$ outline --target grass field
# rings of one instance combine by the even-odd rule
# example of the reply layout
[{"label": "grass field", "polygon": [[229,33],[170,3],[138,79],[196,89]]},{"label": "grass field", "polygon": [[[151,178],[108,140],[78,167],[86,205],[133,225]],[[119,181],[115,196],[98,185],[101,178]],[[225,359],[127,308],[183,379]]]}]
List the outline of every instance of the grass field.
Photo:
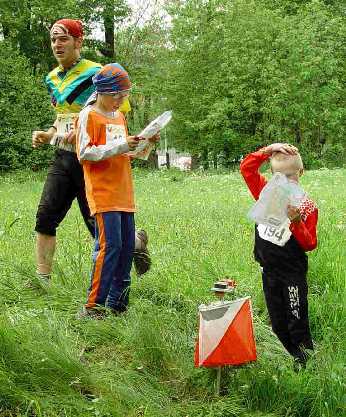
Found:
[{"label": "grass field", "polygon": [[[185,174],[173,171],[163,173],[134,171],[138,206],[137,225],[149,231],[153,268],[142,280],[133,276],[130,310],[122,317],[111,316],[102,321],[77,320],[76,315],[85,301],[91,263],[92,242],[88,236],[77,208],[73,207],[58,232],[58,247],[52,284],[46,291],[31,288],[29,284],[34,278],[34,226],[36,207],[43,184],[44,174],[20,173],[0,177],[0,294],[2,306],[0,317],[0,416],[151,417],[345,417],[346,413],[345,359],[346,355],[345,308],[346,284],[346,169],[310,171],[301,180],[304,187],[319,206],[319,248],[309,255],[310,319],[316,350],[306,370],[298,374],[293,372],[291,360],[270,331],[262,292],[258,266],[252,259],[253,225],[246,220],[246,213],[252,202],[238,173],[222,174]],[[226,275],[237,279],[237,296],[252,295],[258,355],[257,362],[244,366],[227,369],[223,372],[221,397],[214,396],[215,370],[193,368],[193,354],[197,328],[197,305],[214,300],[209,290],[215,280]]]}]

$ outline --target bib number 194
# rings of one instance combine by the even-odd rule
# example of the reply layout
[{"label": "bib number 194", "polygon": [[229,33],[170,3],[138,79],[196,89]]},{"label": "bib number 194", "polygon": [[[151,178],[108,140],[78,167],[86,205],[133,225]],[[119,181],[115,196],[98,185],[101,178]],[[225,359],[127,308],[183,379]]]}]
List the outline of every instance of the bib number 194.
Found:
[{"label": "bib number 194", "polygon": [[268,226],[261,224],[260,223],[257,227],[259,234],[261,238],[274,244],[280,246],[284,246],[287,242],[289,239],[291,235],[291,233],[289,229],[289,225],[285,225],[280,228],[277,228],[272,226]]}]

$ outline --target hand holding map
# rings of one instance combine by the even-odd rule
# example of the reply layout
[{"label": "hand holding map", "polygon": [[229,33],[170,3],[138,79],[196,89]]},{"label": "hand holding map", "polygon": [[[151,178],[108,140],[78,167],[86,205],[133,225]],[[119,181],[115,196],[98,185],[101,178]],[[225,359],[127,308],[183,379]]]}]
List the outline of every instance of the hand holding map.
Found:
[{"label": "hand holding map", "polygon": [[135,157],[140,159],[147,160],[150,153],[153,148],[154,144],[149,141],[150,137],[151,138],[161,131],[170,121],[172,117],[172,111],[166,111],[163,113],[146,126],[137,136],[146,139],[139,143],[139,144],[135,151],[129,152],[129,154]]}]

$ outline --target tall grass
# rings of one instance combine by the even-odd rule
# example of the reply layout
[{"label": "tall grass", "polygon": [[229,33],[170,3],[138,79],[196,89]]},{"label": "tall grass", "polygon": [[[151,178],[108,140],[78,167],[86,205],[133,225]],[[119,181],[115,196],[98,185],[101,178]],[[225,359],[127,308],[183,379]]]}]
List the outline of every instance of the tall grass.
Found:
[{"label": "tall grass", "polygon": [[[0,415],[11,416],[228,417],[341,417],[345,415],[345,345],[346,209],[346,170],[308,172],[303,178],[303,186],[320,207],[319,248],[309,255],[310,319],[316,350],[306,370],[298,374],[293,372],[291,360],[270,330],[262,292],[258,267],[252,258],[253,226],[245,218],[252,201],[238,174],[185,174],[178,172],[146,172],[134,170],[138,208],[137,225],[149,231],[153,268],[142,280],[133,276],[130,309],[126,315],[119,317],[110,316],[101,321],[77,320],[76,314],[84,303],[89,280],[92,245],[77,208],[73,208],[58,231],[58,248],[51,287],[40,289],[30,285],[35,277],[33,232],[36,207],[42,187],[43,174],[19,173],[0,178],[0,300],[2,304],[0,315]],[[214,397],[215,374],[213,370],[193,368],[194,345],[197,332],[197,306],[213,300],[209,289],[215,280],[228,275],[238,281],[237,296],[252,295],[259,361],[245,366],[224,369],[222,380],[222,397]]]}]

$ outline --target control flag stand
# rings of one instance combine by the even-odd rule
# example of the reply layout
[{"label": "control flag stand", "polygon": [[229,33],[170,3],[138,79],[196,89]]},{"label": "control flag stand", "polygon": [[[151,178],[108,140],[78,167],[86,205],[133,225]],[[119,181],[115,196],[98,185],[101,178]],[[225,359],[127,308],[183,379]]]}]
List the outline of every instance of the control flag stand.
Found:
[{"label": "control flag stand", "polygon": [[219,300],[208,305],[203,304],[199,306],[199,334],[195,350],[195,367],[202,367],[200,366],[216,368],[217,373],[216,376],[215,393],[219,396],[220,392],[222,367],[226,365],[238,365],[253,361],[257,358],[253,327],[251,301],[250,297],[241,298],[229,301],[225,300],[225,295],[234,292],[236,285],[236,281],[229,279],[224,279],[216,282],[211,290]]}]

